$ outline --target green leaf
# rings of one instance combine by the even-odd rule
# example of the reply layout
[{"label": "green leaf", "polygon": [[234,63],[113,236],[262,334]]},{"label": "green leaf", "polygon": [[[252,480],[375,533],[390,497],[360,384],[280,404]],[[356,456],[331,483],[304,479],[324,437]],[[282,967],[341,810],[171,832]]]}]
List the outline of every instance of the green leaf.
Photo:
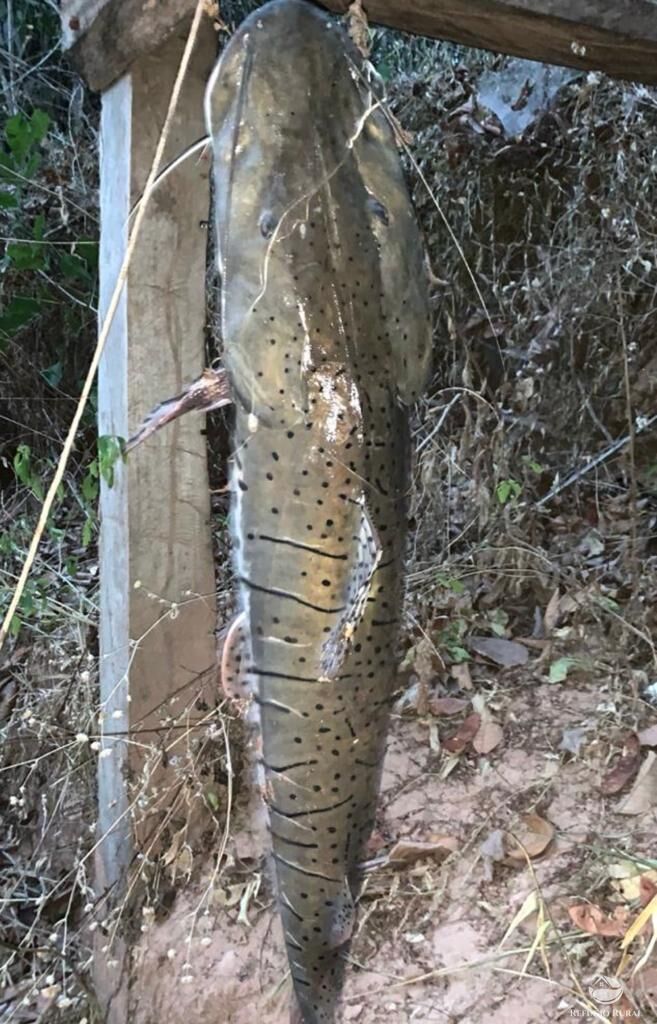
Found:
[{"label": "green leaf", "polygon": [[42,241],[45,227],[45,215],[40,212],[35,219],[32,232],[33,234],[33,238],[37,241]]},{"label": "green leaf", "polygon": [[39,109],[35,109],[32,114],[30,119],[31,135],[33,143],[41,142],[45,137],[48,131],[50,121],[49,117],[45,111]]},{"label": "green leaf", "polygon": [[95,468],[94,466],[95,472],[88,470],[82,481],[81,488],[84,499],[90,503],[96,501],[99,491],[99,485],[96,466]]},{"label": "green leaf", "polygon": [[47,368],[40,371],[42,376],[47,383],[53,387],[58,387],[62,379],[63,373],[63,363],[59,360]]},{"label": "green leaf", "polygon": [[41,305],[38,299],[30,297],[17,297],[13,298],[5,309],[0,315],[0,331],[12,337],[18,329],[26,324],[35,315],[40,311]]},{"label": "green leaf", "polygon": [[69,253],[64,251],[59,257],[59,264],[62,274],[67,278],[77,280],[81,280],[87,283],[91,282],[92,276],[87,262],[81,258],[78,254]]},{"label": "green leaf", "polygon": [[34,469],[32,462],[32,455],[30,446],[25,444],[20,444],[17,449],[14,457],[13,464],[14,471],[18,480],[34,494],[39,500],[43,500],[44,493],[42,484]]},{"label": "green leaf", "polygon": [[47,133],[49,125],[49,116],[43,111],[38,109],[33,111],[29,119],[25,118],[22,114],[17,114],[7,120],[5,127],[5,137],[12,154],[22,163],[29,152],[41,142]]},{"label": "green leaf", "polygon": [[114,482],[114,468],[117,462],[122,456],[123,449],[125,442],[123,438],[118,437],[111,435],[101,435],[98,439],[98,466],[101,477],[108,487],[112,487]]},{"label": "green leaf", "polygon": [[82,543],[83,547],[88,547],[93,538],[95,523],[95,517],[89,512],[84,524],[82,534]]},{"label": "green leaf", "polygon": [[33,245],[29,243],[9,243],[6,251],[8,257],[15,269],[20,270],[36,270],[45,268],[47,260],[47,254],[43,245]]},{"label": "green leaf", "polygon": [[496,489],[496,496],[498,501],[501,505],[505,505],[509,500],[516,499],[522,491],[522,486],[514,479],[501,480]]},{"label": "green leaf", "polygon": [[0,208],[7,209],[16,208],[19,204],[18,196],[14,192],[10,192],[6,190],[2,190],[0,193]]},{"label": "green leaf", "polygon": [[576,660],[569,657],[562,657],[551,664],[549,671],[549,682],[554,683],[562,682],[567,679],[569,672],[576,664]]}]

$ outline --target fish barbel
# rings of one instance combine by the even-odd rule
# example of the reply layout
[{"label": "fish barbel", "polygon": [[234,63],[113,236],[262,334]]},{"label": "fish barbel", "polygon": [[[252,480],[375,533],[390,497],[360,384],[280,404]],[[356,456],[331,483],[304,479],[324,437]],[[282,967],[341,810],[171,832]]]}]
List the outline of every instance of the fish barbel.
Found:
[{"label": "fish barbel", "polygon": [[373,826],[391,700],[396,678],[396,646],[401,610],[409,473],[408,408],[425,387],[431,356],[431,331],[422,246],[391,127],[358,52],[334,21],[303,0],[273,0],[249,17],[230,40],[207,86],[206,116],[213,149],[213,175],[225,366],[235,409],[231,528],[241,611],[224,649],[224,669],[234,691],[251,690],[259,711],[263,771],[282,923],[300,1019],[305,1024],[327,1024],[335,1019],[344,952],[351,936],[363,851]]}]

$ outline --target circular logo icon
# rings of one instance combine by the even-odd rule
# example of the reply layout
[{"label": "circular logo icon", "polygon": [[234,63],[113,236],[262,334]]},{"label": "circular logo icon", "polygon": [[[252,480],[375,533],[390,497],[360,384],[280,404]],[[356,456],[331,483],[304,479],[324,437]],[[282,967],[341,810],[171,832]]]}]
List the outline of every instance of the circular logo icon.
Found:
[{"label": "circular logo icon", "polygon": [[617,1002],[621,997],[623,993],[623,989],[622,982],[618,979],[613,977],[609,978],[599,974],[593,981],[589,988],[589,992],[592,998],[598,1003],[602,1005],[611,1005]]}]

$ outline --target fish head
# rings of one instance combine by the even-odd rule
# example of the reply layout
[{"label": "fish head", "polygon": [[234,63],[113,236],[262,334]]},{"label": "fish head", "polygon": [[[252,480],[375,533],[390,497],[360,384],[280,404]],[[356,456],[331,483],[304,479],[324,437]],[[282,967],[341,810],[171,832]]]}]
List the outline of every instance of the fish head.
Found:
[{"label": "fish head", "polygon": [[[361,58],[353,46],[345,53],[345,36],[333,20],[304,0],[272,0],[248,17],[231,38],[208,83],[205,102],[206,128],[213,139],[214,155],[215,214],[220,264],[225,291],[234,274],[255,276],[249,292],[261,290],[264,257],[269,253],[276,259],[277,232],[292,230],[295,215],[304,216],[303,204],[319,183],[324,168],[308,126],[317,123],[322,149],[346,152],[351,128],[360,116],[361,102],[351,73],[345,73],[348,62],[359,67]],[[318,108],[318,82],[321,86],[321,104]]]},{"label": "fish head", "polygon": [[[400,163],[393,130],[361,57],[338,23],[304,0],[272,0],[246,19],[228,43],[208,83],[205,106],[207,126],[213,142],[214,217],[221,284],[222,329],[225,361],[236,398],[257,419],[286,428],[300,421],[308,404],[306,373],[314,364],[307,340],[326,340],[339,348],[351,320],[351,335],[373,351],[377,344],[392,350],[394,384],[403,403],[413,402],[424,386],[432,346],[422,248]],[[376,299],[354,309],[350,278]],[[359,354],[340,350],[332,359],[355,363]],[[330,309],[330,317],[311,323],[311,317]],[[282,334],[288,366],[282,362]]]}]

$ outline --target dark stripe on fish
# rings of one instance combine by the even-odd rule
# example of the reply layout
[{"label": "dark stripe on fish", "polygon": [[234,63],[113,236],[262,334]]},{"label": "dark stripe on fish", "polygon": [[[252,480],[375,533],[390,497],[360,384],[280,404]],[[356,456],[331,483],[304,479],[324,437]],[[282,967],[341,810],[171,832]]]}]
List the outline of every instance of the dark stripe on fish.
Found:
[{"label": "dark stripe on fish", "polygon": [[348,556],[346,553],[342,554],[335,554],[327,552],[303,543],[262,534],[258,534],[258,539],[260,540],[287,546],[323,557],[336,560],[347,560]]},{"label": "dark stripe on fish", "polygon": [[306,601],[296,595],[273,588],[268,588],[257,584],[245,577],[239,577],[239,581],[250,589],[259,592],[272,596],[290,600],[323,614],[337,614],[345,611],[345,606],[333,608],[325,608]]},{"label": "dark stripe on fish", "polygon": [[294,819],[326,813],[330,812],[348,804],[354,799],[351,793],[347,798],[328,807],[295,812],[285,812],[278,808],[273,804],[269,803],[269,809],[283,817],[290,819]]},{"label": "dark stripe on fish", "polygon": [[289,868],[294,870],[305,876],[319,878],[329,882],[340,884],[342,880],[319,872],[303,868],[301,866],[287,860],[274,851],[273,856],[275,861],[284,865]]}]

